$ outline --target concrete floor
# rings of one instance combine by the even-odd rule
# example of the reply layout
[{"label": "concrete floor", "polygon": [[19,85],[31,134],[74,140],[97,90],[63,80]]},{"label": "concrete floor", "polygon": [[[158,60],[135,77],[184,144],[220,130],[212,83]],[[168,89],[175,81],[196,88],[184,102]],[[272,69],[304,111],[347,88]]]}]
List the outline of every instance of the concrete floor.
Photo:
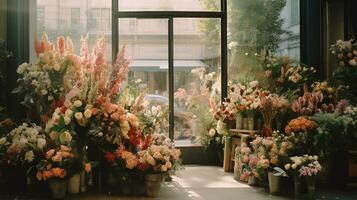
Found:
[{"label": "concrete floor", "polygon": [[[232,173],[224,173],[222,167],[198,166],[188,166],[176,173],[172,182],[166,182],[161,189],[159,197],[154,199],[161,200],[227,200],[233,199],[256,200],[263,200],[270,199],[279,200],[288,199],[282,197],[272,196],[260,189],[256,189],[242,183],[235,181]],[[72,199],[79,200],[97,200],[101,199],[110,200],[148,200],[154,198],[140,197],[122,197],[106,195],[91,195],[89,194],[85,196],[82,195]]]},{"label": "concrete floor", "polygon": [[[235,181],[232,173],[224,173],[222,167],[202,166],[186,166],[184,169],[176,173],[172,182],[165,182],[161,190],[158,198],[138,197],[123,197],[115,195],[96,193],[81,194],[77,196],[69,197],[65,199],[78,200],[150,200],[154,199],[161,200],[234,200],[240,199],[245,200],[265,200],[269,199],[276,200],[292,199],[289,194],[284,195],[286,197],[270,195],[265,189],[251,187],[246,184]],[[322,200],[357,200],[357,190],[344,191],[340,191],[324,189],[319,189],[319,194],[317,199]],[[0,195],[0,200],[7,199],[24,199],[28,200],[34,198],[23,198],[19,197],[11,198],[5,198]]]}]

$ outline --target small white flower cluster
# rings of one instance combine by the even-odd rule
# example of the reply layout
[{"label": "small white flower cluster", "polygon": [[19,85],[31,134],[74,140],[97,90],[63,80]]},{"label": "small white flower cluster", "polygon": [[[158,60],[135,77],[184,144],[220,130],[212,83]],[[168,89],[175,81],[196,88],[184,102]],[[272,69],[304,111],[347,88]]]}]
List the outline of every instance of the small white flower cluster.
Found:
[{"label": "small white flower cluster", "polygon": [[38,126],[34,125],[30,125],[26,123],[23,123],[23,124],[12,130],[9,135],[9,139],[11,142],[11,144],[8,149],[8,152],[13,153],[16,155],[20,154],[24,154],[23,160],[27,162],[30,163],[35,159],[35,157],[34,151],[42,151],[43,149],[46,145],[46,137],[42,132],[42,128]]},{"label": "small white flower cluster", "polygon": [[33,87],[35,92],[40,95],[44,96],[47,95],[49,90],[51,86],[51,80],[48,73],[47,72],[42,70],[38,65],[34,64],[23,63],[23,64],[18,67],[17,72],[18,74],[22,76],[22,80],[26,83],[27,83],[32,87]]},{"label": "small white flower cluster", "polygon": [[321,166],[318,161],[318,156],[314,155],[314,156],[304,154],[306,155],[300,156],[289,157],[291,158],[289,159],[293,162],[292,163],[288,163],[284,166],[286,170],[291,170],[289,169],[296,170],[299,172],[299,176],[310,176],[317,175],[321,170]]},{"label": "small white flower cluster", "polygon": [[263,92],[259,87],[258,89],[259,83],[258,81],[250,81],[252,82],[234,84],[230,83],[229,88],[230,88],[230,92],[228,96],[230,100],[228,103],[226,101],[225,103],[228,108],[228,109],[232,111],[232,113],[235,113],[246,110],[254,110],[258,109],[261,103],[260,97],[259,95]]}]

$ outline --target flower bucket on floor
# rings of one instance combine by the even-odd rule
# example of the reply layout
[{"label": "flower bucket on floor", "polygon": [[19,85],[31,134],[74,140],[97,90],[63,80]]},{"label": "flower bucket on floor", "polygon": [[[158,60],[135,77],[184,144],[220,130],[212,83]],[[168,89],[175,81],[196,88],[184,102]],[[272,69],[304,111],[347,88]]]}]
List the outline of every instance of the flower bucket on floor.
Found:
[{"label": "flower bucket on floor", "polygon": [[316,176],[306,176],[305,178],[306,180],[307,186],[308,198],[306,199],[315,199],[315,190],[316,180]]},{"label": "flower bucket on floor", "polygon": [[269,189],[270,193],[273,194],[278,194],[280,191],[280,177],[273,174],[275,173],[271,172],[268,172]]},{"label": "flower bucket on floor", "polygon": [[146,177],[146,190],[147,196],[152,197],[157,197],[159,194],[160,189],[162,181],[163,175],[161,174],[147,174]]},{"label": "flower bucket on floor", "polygon": [[67,180],[50,180],[49,182],[49,186],[52,192],[52,198],[55,199],[64,199],[66,195],[67,189]]},{"label": "flower bucket on floor", "polygon": [[296,198],[300,198],[302,190],[300,189],[302,188],[301,185],[301,179],[298,175],[294,175],[294,197]]},{"label": "flower bucket on floor", "polygon": [[250,175],[248,179],[248,185],[253,186],[257,185],[256,178],[255,176],[251,175]]},{"label": "flower bucket on floor", "polygon": [[72,176],[72,177],[68,179],[68,193],[71,194],[78,194],[80,191],[80,184],[81,176],[79,173]]}]

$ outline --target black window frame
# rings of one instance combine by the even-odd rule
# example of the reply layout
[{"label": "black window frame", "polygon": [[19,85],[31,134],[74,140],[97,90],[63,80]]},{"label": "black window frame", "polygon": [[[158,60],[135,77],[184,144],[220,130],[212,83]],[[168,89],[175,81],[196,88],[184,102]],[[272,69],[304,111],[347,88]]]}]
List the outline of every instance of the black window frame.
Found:
[{"label": "black window frame", "polygon": [[168,72],[169,80],[169,85],[168,89],[169,93],[169,122],[170,126],[169,131],[169,137],[173,140],[174,132],[174,24],[173,20],[176,18],[213,18],[221,20],[221,99],[223,100],[227,95],[227,49],[227,0],[220,0],[220,11],[120,11],[119,6],[119,0],[112,0],[112,60],[114,61],[117,54],[119,50],[119,19],[126,18],[135,18],[158,19],[168,19],[168,64],[169,68]]}]

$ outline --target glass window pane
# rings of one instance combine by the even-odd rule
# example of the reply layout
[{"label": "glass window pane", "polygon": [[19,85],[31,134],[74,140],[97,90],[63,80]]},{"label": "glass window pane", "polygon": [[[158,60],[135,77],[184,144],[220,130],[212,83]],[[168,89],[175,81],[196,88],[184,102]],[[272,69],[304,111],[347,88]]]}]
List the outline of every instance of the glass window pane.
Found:
[{"label": "glass window pane", "polygon": [[258,0],[254,1],[248,0],[228,0],[228,46],[229,50],[228,65],[228,74],[229,80],[254,79],[258,79],[264,72],[261,60],[265,56],[288,56],[294,59],[300,60],[300,35],[299,14],[300,10],[299,5],[300,0],[288,0],[284,1],[268,0]]},{"label": "glass window pane", "polygon": [[[49,38],[52,42],[56,42],[57,37],[62,35],[71,37],[75,46],[75,50],[79,53],[80,41],[81,36],[89,35],[89,45],[91,49],[93,47],[97,38],[104,36],[107,42],[107,59],[111,61],[111,0],[103,0],[99,1],[93,0],[83,0],[79,1],[67,0],[37,0],[37,31],[37,37],[41,37],[43,31],[47,32]],[[30,49],[32,57],[35,55],[32,48]]]},{"label": "glass window pane", "polygon": [[173,0],[134,0],[136,1],[130,0],[120,0],[118,5],[120,11],[220,11],[220,0],[179,0],[181,1]]},{"label": "glass window pane", "polygon": [[78,8],[71,8],[71,29],[75,29],[73,30],[78,29],[76,30],[80,29],[80,9]]},{"label": "glass window pane", "polygon": [[[220,32],[220,19],[197,19],[187,18],[185,19],[174,19],[174,72],[175,108],[175,121],[174,138],[178,145],[188,145],[194,143],[199,143],[207,137],[211,124],[215,121],[209,107],[209,100],[211,99],[218,102],[220,98],[220,83],[219,77],[221,65]],[[217,37],[217,40],[211,40],[212,37]],[[212,89],[219,85],[218,90]],[[215,31],[212,32],[210,28],[215,28]]]},{"label": "glass window pane", "polygon": [[131,56],[132,58],[132,64],[129,72],[128,83],[137,86],[142,90],[147,89],[147,94],[145,98],[149,105],[148,112],[152,111],[154,106],[157,110],[158,106],[164,114],[157,125],[157,131],[168,135],[169,131],[168,116],[169,103],[168,92],[168,19],[119,19],[119,48],[126,44],[126,55]]}]

